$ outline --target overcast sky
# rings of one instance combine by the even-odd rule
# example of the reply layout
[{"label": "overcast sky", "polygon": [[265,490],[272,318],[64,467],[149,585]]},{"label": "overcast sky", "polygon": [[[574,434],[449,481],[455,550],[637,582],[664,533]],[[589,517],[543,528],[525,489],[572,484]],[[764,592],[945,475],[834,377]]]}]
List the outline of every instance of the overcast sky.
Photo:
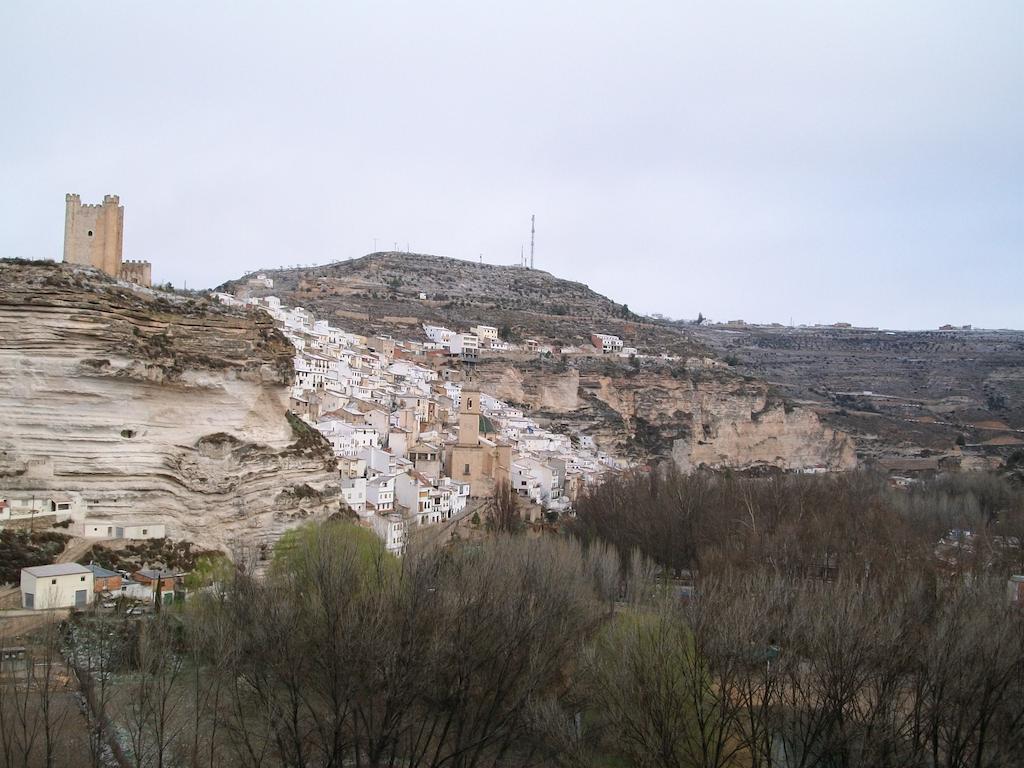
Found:
[{"label": "overcast sky", "polygon": [[0,224],[6,256],[61,259],[65,192],[79,192],[86,203],[116,192],[125,206],[124,257],[152,260],[154,280],[209,287],[257,267],[330,262],[392,247],[511,265],[529,245],[530,214],[537,214],[536,266],[589,285],[638,311],[684,317],[808,323],[841,321],[898,328],[929,328],[945,322],[1024,328],[1024,3],[1020,0],[735,2],[381,2],[52,2],[4,0],[0,5]]}]

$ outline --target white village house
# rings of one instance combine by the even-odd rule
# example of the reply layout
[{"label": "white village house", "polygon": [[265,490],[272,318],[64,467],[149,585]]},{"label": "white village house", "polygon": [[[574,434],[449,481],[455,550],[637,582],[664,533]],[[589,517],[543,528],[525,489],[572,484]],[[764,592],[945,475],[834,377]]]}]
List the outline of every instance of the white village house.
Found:
[{"label": "white village house", "polygon": [[94,579],[92,570],[86,566],[73,563],[58,564],[28,567],[21,570],[21,585],[22,607],[30,609],[73,608],[85,608],[94,601]]},{"label": "white village house", "polygon": [[591,333],[591,342],[595,348],[603,354],[620,353],[623,348],[623,341],[617,336],[609,334],[597,333]]},{"label": "white village house", "polygon": [[161,523],[130,523],[96,519],[85,519],[77,526],[82,536],[86,538],[117,539],[123,539],[138,540],[166,538],[166,526]]}]

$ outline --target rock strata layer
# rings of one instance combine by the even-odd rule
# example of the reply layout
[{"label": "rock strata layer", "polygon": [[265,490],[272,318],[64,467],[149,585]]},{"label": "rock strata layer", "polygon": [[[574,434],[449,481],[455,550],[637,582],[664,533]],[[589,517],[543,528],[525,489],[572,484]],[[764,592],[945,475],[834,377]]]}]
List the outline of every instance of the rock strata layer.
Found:
[{"label": "rock strata layer", "polygon": [[44,262],[0,262],[0,491],[54,493],[69,495],[89,516],[121,521],[142,520],[166,523],[168,535],[223,549],[266,544],[297,522],[338,511],[337,492],[329,447],[286,415],[293,349],[265,316],[232,313],[204,300],[153,291],[111,280],[91,270]]},{"label": "rock strata layer", "polygon": [[702,466],[748,470],[770,467],[789,470],[813,469],[846,470],[858,465],[853,441],[847,434],[822,424],[814,410],[787,404],[771,396],[767,383],[734,374],[725,364],[706,357],[668,363],[650,362],[638,367],[617,359],[578,359],[570,363],[530,361],[487,361],[478,366],[477,374],[483,392],[538,410],[551,422],[594,435],[604,449],[642,461],[670,457],[686,470]]}]

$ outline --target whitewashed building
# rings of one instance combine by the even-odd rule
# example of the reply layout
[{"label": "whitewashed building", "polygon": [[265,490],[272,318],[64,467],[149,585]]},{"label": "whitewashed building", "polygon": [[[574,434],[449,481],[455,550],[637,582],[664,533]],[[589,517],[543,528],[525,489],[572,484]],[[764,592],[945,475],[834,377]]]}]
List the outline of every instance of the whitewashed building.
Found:
[{"label": "whitewashed building", "polygon": [[404,550],[406,542],[407,521],[400,514],[391,513],[389,514],[377,515],[372,518],[372,523],[375,531],[382,540],[386,550],[393,555],[400,556]]},{"label": "whitewashed building", "polygon": [[85,608],[94,601],[94,586],[93,573],[88,567],[74,563],[57,564],[22,568],[21,573],[21,592],[23,608],[41,610],[55,608]]},{"label": "whitewashed building", "polygon": [[127,539],[140,540],[166,538],[166,526],[161,523],[143,523],[135,522],[129,523],[95,519],[85,519],[77,526],[82,536],[86,538],[113,539]]},{"label": "whitewashed building", "polygon": [[365,477],[343,477],[340,482],[341,484],[341,495],[347,506],[360,516],[364,515],[366,511],[367,489],[367,481]]},{"label": "whitewashed building", "polygon": [[596,333],[592,333],[591,340],[594,347],[603,354],[609,354],[622,352],[623,347],[623,341],[617,336],[608,334]]},{"label": "whitewashed building", "polygon": [[499,339],[498,329],[495,327],[483,325],[478,325],[470,328],[470,333],[474,334],[482,341],[495,341]]}]

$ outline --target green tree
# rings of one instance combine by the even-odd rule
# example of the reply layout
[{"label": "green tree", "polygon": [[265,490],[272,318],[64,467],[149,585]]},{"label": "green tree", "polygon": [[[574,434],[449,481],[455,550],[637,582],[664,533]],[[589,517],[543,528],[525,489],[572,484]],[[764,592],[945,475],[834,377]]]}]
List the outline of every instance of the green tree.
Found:
[{"label": "green tree", "polygon": [[185,577],[185,585],[189,592],[194,592],[200,589],[217,584],[227,584],[234,575],[234,567],[228,558],[220,553],[203,554],[198,558],[194,567]]},{"label": "green tree", "polygon": [[[584,656],[583,668],[591,714],[591,726],[604,733],[598,751],[608,751],[630,761],[631,765],[664,768],[682,768],[694,765],[722,765],[720,761],[705,762],[701,756],[704,739],[697,724],[697,710],[703,706],[702,699],[712,694],[707,669],[695,652],[693,638],[682,619],[667,606],[658,609],[622,612],[610,623],[604,626]],[[719,724],[711,719],[705,724],[709,735],[717,735]]]},{"label": "green tree", "polygon": [[374,532],[357,526],[348,520],[330,520],[320,523],[310,523],[287,532],[275,546],[271,567],[271,574],[280,577],[286,576],[300,584],[316,582],[316,572],[312,569],[321,567],[322,563],[342,559],[348,568],[352,569],[353,587],[365,586],[382,578],[396,575],[399,570],[397,560],[387,552],[382,541]]}]

